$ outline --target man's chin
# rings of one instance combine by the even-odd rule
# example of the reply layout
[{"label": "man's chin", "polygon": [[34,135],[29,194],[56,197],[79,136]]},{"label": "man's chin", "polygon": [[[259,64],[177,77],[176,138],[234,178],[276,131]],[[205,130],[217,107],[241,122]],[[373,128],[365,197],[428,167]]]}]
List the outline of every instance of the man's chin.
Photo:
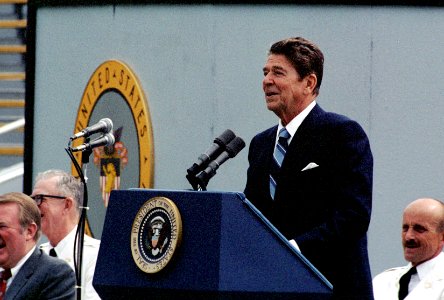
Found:
[{"label": "man's chin", "polygon": [[5,263],[6,263],[7,254],[6,247],[4,247],[0,249],[0,266],[1,266]]},{"label": "man's chin", "polygon": [[415,262],[417,260],[418,252],[418,248],[405,248],[404,250],[404,254],[405,260],[411,262]]},{"label": "man's chin", "polygon": [[267,109],[275,113],[276,114],[278,110],[278,105],[274,102],[269,101],[271,102],[266,101]]}]

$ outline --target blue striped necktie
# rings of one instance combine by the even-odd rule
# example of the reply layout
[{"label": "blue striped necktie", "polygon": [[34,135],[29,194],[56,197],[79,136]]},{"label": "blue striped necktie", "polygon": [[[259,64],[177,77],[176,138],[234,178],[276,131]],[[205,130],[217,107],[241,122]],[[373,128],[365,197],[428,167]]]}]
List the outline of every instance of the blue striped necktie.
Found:
[{"label": "blue striped necktie", "polygon": [[282,164],[285,155],[288,147],[288,138],[290,138],[290,135],[286,129],[282,128],[279,133],[279,138],[273,153],[273,158],[270,170],[270,193],[272,198],[274,199],[276,187],[276,182],[280,168]]}]

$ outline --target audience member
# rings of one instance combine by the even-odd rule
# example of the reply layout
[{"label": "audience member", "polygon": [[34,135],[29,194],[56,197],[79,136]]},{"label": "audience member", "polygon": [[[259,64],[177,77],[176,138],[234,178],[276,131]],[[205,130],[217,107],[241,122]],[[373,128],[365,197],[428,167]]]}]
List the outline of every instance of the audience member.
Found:
[{"label": "audience member", "polygon": [[402,244],[404,251],[404,259],[409,262],[407,266],[392,268],[385,271],[377,275],[373,280],[373,284],[375,300],[409,299],[414,300],[439,300],[444,299],[444,253],[442,252],[444,245],[444,203],[435,199],[423,198],[414,201],[407,206],[404,211],[402,225]]},{"label": "audience member", "polygon": [[[44,251],[52,256],[56,256],[66,262],[74,269],[74,245],[77,226],[80,216],[80,204],[83,203],[83,187],[82,183],[70,174],[60,170],[49,170],[37,175],[32,195],[32,197],[36,202],[41,212],[42,218],[42,232],[48,238],[49,242],[45,243],[40,246]],[[96,262],[100,245],[100,241],[85,234],[84,240],[81,282],[82,299],[88,300],[93,299],[100,299],[92,284]]]},{"label": "audience member", "polygon": [[36,246],[40,236],[41,224],[41,217],[38,207],[30,197],[21,193],[8,193],[0,196],[0,266],[2,270],[0,278],[0,299],[10,300],[14,299],[23,300],[75,299],[75,275],[72,269],[62,261],[47,255]]}]

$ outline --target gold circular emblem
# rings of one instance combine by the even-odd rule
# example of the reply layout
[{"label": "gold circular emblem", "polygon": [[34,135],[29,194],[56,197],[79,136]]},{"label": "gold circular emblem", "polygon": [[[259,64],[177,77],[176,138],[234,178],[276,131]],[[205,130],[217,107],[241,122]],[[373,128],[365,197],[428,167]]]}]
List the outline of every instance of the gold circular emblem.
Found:
[{"label": "gold circular emblem", "polygon": [[133,260],[141,271],[148,273],[156,273],[162,270],[171,260],[182,238],[182,221],[179,211],[174,202],[167,198],[163,197],[154,197],[145,202],[138,212],[133,222],[131,234],[131,249]]},{"label": "gold circular emblem", "polygon": [[[149,188],[153,186],[154,176],[154,154],[153,131],[151,123],[150,114],[147,103],[147,98],[136,75],[126,64],[121,61],[115,60],[108,60],[101,64],[94,72],[91,76],[84,91],[81,102],[78,109],[77,118],[75,124],[74,133],[78,132],[87,127],[91,116],[96,105],[104,94],[111,91],[117,91],[128,105],[130,109],[137,132],[138,137],[139,155],[139,187],[144,188]],[[82,165],[82,152],[73,153],[81,167]],[[76,147],[85,142],[83,137],[74,141],[72,146]],[[77,175],[76,168],[72,164],[72,174]]]},{"label": "gold circular emblem", "polygon": [[[113,131],[116,141],[113,147],[100,147],[94,149],[94,163],[98,170],[94,170],[90,177],[98,188],[90,191],[93,199],[102,198],[103,207],[91,207],[99,209],[99,215],[104,215],[112,189],[120,189],[122,171],[129,161],[138,161],[138,169],[135,164],[125,170],[124,184],[129,184],[128,180],[138,180],[138,182],[131,183],[134,187],[151,188],[154,182],[154,148],[153,131],[148,104],[148,98],[145,94],[138,78],[131,68],[123,62],[118,60],[107,60],[98,66],[90,78],[85,88],[78,110],[74,128],[74,133],[78,132],[87,127],[96,110],[102,102],[102,107],[112,111],[120,106],[120,101],[130,109],[132,119],[114,119],[114,126],[120,127]],[[133,145],[130,151],[121,136],[124,124],[126,130],[135,130],[137,137],[137,145]],[[85,231],[88,235],[94,236],[93,228],[101,232],[102,225],[100,219],[87,219]],[[73,153],[79,165],[83,167],[82,152]],[[85,142],[85,137],[73,140],[72,147],[77,147]],[[76,168],[72,163],[71,168],[73,176],[78,176]],[[130,156],[131,151],[139,157]],[[120,95],[114,99],[113,94]],[[92,225],[90,228],[90,220]]]}]

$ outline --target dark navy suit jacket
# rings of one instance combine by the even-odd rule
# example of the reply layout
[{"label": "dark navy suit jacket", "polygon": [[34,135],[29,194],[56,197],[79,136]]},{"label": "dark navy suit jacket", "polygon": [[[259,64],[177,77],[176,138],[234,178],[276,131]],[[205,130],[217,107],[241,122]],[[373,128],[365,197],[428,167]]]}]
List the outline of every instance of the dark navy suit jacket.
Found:
[{"label": "dark navy suit jacket", "polygon": [[[288,148],[277,181],[275,200],[271,198],[269,188],[269,171],[275,143],[277,126],[260,133],[252,139],[249,151],[249,165],[245,195],[277,228],[288,240],[295,239],[302,253],[334,286],[335,299],[373,299],[371,279],[368,256],[366,235],[371,216],[373,160],[367,136],[359,124],[341,115],[326,112],[316,105],[299,127]],[[302,171],[309,163],[317,163],[317,167]]]},{"label": "dark navy suit jacket", "polygon": [[61,260],[47,255],[41,250],[37,248],[21,268],[8,288],[5,297],[6,300],[32,300],[67,299],[72,300],[76,298],[75,289],[75,276],[74,272],[68,264]]}]

